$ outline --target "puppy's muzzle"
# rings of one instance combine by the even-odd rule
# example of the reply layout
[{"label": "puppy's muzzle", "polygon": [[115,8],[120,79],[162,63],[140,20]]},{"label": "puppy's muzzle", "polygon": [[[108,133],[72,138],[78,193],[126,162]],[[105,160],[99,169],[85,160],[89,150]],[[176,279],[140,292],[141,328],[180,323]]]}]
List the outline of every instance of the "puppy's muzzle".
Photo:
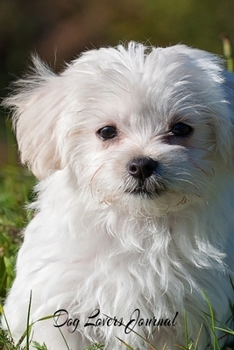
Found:
[{"label": "puppy's muzzle", "polygon": [[131,180],[128,187],[125,192],[137,195],[145,196],[150,197],[157,196],[161,194],[161,192],[165,190],[165,186],[163,185],[162,180],[159,173],[159,163],[153,159],[148,157],[138,157],[132,159],[127,165],[127,171],[130,176]]}]

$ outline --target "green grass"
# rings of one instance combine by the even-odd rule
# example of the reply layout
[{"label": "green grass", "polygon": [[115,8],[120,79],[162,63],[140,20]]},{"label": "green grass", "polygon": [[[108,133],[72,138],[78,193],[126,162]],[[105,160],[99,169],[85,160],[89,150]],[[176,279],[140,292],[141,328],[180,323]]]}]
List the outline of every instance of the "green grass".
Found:
[{"label": "green grass", "polygon": [[[29,324],[30,312],[32,296],[31,294],[29,303],[27,321],[27,325],[26,329],[24,333],[16,345],[12,339],[10,330],[8,325],[8,331],[2,330],[0,327],[0,350],[29,350],[30,343],[30,337],[32,329],[34,324],[38,322],[42,322],[54,316],[48,316],[40,319],[36,321],[32,324]],[[207,302],[209,310],[209,314],[206,314],[206,325],[210,325],[210,329],[211,329],[214,335],[214,344],[212,350],[222,350],[219,341],[215,334],[215,330],[219,329],[228,335],[234,336],[234,330],[226,327],[222,328],[218,328],[215,324],[214,312],[208,299],[205,293],[204,294],[205,298]],[[201,334],[203,330],[203,324],[201,327],[194,342],[190,342],[188,335],[187,314],[186,316],[186,312],[184,316],[185,322],[185,345],[177,345],[178,349],[185,350],[197,350],[199,343],[199,339]],[[166,350],[166,344],[163,349],[158,349],[152,345],[150,343],[147,339],[145,339],[140,335],[133,330],[132,331],[144,340],[146,344],[144,350]],[[104,346],[96,343],[93,344],[84,348],[84,350],[103,350]],[[41,344],[37,342],[33,342],[33,348],[40,350],[48,350],[45,343]],[[129,344],[117,337],[117,338],[123,345],[126,349],[131,350],[136,350]],[[63,336],[64,340],[64,350],[69,348],[65,338]],[[233,345],[229,347],[227,347],[223,350],[233,350]],[[1,310],[4,316],[5,317],[3,310]],[[23,341],[26,345],[22,345]]]},{"label": "green grass", "polygon": [[26,169],[15,167],[8,167],[0,170],[0,277],[0,297],[1,299],[5,297],[6,293],[10,286],[14,277],[14,272],[15,258],[17,250],[21,241],[20,231],[27,223],[32,218],[30,212],[26,211],[24,207],[26,204],[30,202],[32,194],[32,188],[35,182],[34,178],[29,173]]}]

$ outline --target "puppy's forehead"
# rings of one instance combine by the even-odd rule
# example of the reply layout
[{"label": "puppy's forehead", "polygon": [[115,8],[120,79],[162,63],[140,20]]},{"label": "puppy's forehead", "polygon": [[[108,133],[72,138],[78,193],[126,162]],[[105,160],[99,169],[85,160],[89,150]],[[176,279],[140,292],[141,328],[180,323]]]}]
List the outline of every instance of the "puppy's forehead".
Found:
[{"label": "puppy's forehead", "polygon": [[183,51],[186,51],[183,46],[167,48],[153,48],[149,51],[142,45],[137,44],[133,49],[131,46],[127,49],[121,46],[116,49],[112,48],[89,51],[75,61],[71,67],[74,72],[88,74],[91,83],[100,83],[104,80],[117,85],[122,82],[122,85],[126,84],[128,86],[134,85],[135,89],[137,87],[136,83],[147,87],[160,81],[164,82],[170,77],[168,84],[174,81],[183,80],[188,76],[188,71],[192,75],[191,64],[191,58]]},{"label": "puppy's forehead", "polygon": [[[77,92],[86,108],[90,107],[93,110],[105,111],[106,120],[111,117],[120,119],[124,122],[128,123],[137,118],[143,122],[151,120],[153,115],[155,122],[164,124],[174,116],[180,114],[189,114],[188,110],[196,106],[208,105],[215,81],[220,82],[220,68],[215,58],[207,53],[180,45],[167,48],[153,48],[149,49],[140,44],[131,43],[126,49],[122,46],[115,48],[104,48],[87,52],[73,63],[65,73],[65,75],[72,76],[77,85]],[[101,114],[97,112],[97,117]]]},{"label": "puppy's forehead", "polygon": [[187,56],[182,53],[178,53],[177,50],[168,48],[163,49],[159,48],[153,48],[149,53],[143,45],[138,45],[134,51],[130,49],[126,50],[122,47],[118,50],[113,48],[96,50],[88,52],[79,59],[75,61],[69,73],[77,74],[78,80],[81,73],[83,80],[78,82],[83,87],[89,88],[91,94],[98,95],[103,92],[104,93],[114,94],[116,96],[121,92],[126,95],[130,94],[133,98],[139,94],[146,97],[150,96],[154,93],[159,93],[166,89],[168,92],[178,86],[178,82],[188,82],[188,70],[192,74],[190,67],[185,67],[189,65],[189,60]]}]

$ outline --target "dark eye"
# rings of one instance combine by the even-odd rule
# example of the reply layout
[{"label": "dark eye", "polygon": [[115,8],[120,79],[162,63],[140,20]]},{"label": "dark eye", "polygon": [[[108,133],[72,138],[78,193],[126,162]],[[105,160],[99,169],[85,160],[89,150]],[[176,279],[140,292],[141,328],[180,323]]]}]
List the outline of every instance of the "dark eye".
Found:
[{"label": "dark eye", "polygon": [[97,134],[104,140],[108,140],[113,138],[117,136],[117,129],[113,126],[106,126],[102,128],[97,131]]},{"label": "dark eye", "polygon": [[188,136],[192,133],[193,129],[192,127],[184,123],[180,122],[180,123],[175,124],[172,128],[170,132],[170,134],[171,134],[178,137],[184,137]]}]

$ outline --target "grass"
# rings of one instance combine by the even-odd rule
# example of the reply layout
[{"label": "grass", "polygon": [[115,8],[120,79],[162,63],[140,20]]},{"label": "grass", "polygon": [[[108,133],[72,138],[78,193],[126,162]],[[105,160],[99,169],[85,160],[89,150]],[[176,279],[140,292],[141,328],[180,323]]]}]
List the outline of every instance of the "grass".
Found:
[{"label": "grass", "polygon": [[0,299],[4,298],[6,293],[10,286],[14,277],[14,269],[16,252],[21,241],[20,231],[31,218],[31,214],[24,209],[25,204],[31,201],[32,193],[32,188],[35,182],[34,178],[29,174],[27,170],[14,167],[8,167],[0,170],[0,247]]},{"label": "grass", "polygon": [[[17,344],[14,344],[9,327],[8,325],[8,332],[0,328],[0,350],[29,350],[30,343],[30,336],[32,329],[33,325],[38,322],[42,322],[54,316],[48,316],[43,318],[36,321],[32,324],[29,324],[30,312],[32,296],[31,294],[30,298],[27,319],[27,325],[26,329],[24,333],[21,337]],[[211,350],[222,350],[220,346],[219,341],[215,333],[216,328],[221,330],[228,335],[234,336],[234,330],[226,327],[222,328],[215,327],[215,320],[213,310],[209,301],[206,295],[204,294],[207,302],[210,313],[206,315],[207,320],[206,324],[209,325],[214,335],[214,344]],[[177,345],[178,349],[185,350],[197,350],[199,345],[199,340],[201,333],[203,330],[203,324],[200,328],[197,337],[194,342],[189,341],[188,332],[187,317],[185,312],[184,318],[185,320],[185,346]],[[158,349],[152,345],[151,345],[149,341],[138,334],[133,330],[132,331],[144,340],[146,345],[144,350],[166,350],[166,344],[162,349]],[[93,343],[92,345],[85,347],[85,350],[104,350],[104,345]],[[49,350],[45,344],[40,344],[37,342],[33,342],[33,348],[39,350]],[[124,341],[117,337],[117,338],[123,345],[126,349],[131,350],[136,350]],[[69,350],[69,347],[64,337],[64,349]],[[233,350],[233,347],[227,347],[223,350]],[[7,323],[3,310],[1,310],[5,319]],[[26,345],[22,345],[23,341]],[[234,320],[234,313],[233,315],[233,322]]]}]

